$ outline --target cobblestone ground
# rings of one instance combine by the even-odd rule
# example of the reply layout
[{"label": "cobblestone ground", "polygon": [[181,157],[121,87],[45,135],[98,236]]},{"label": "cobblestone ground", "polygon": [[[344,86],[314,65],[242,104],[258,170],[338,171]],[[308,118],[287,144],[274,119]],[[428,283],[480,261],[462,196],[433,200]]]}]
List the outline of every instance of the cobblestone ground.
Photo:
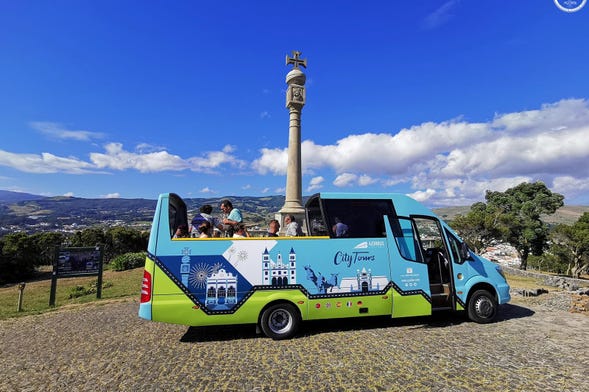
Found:
[{"label": "cobblestone ground", "polygon": [[353,391],[587,391],[589,371],[589,316],[582,314],[573,314],[566,311],[568,294],[550,294],[537,298],[515,297],[511,304],[502,306],[498,322],[487,325],[473,324],[454,314],[404,320],[365,319],[358,321],[342,321],[307,325],[299,337],[286,341],[276,341],[256,335],[253,327],[193,328],[145,321],[137,317],[138,302],[126,301],[81,307],[0,322],[0,391]]}]

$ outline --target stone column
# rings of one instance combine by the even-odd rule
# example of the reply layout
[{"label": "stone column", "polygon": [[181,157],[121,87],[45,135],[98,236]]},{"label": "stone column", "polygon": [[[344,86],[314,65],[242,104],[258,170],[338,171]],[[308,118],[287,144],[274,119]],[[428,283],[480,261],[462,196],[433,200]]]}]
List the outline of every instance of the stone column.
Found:
[{"label": "stone column", "polygon": [[306,98],[304,85],[306,81],[306,75],[300,70],[299,66],[306,67],[306,61],[299,58],[301,53],[297,51],[293,51],[293,58],[286,56],[286,64],[294,64],[293,69],[286,75],[286,83],[289,85],[286,93],[286,106],[289,110],[289,131],[288,156],[285,203],[276,218],[281,222],[281,233],[284,233],[284,222],[283,217],[287,214],[291,214],[295,216],[296,220],[305,231],[305,223],[304,207],[302,204],[302,180],[301,157],[301,114]]}]

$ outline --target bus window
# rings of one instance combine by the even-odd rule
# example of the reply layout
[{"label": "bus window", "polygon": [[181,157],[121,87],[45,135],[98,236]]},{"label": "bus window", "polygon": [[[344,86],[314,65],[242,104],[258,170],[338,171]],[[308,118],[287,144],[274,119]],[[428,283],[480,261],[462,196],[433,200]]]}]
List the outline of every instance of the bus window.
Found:
[{"label": "bus window", "polygon": [[413,217],[421,245],[424,250],[424,255],[425,261],[428,265],[428,271],[430,280],[430,284],[435,283],[446,283],[450,281],[450,274],[448,258],[448,254],[444,245],[444,241],[438,220],[430,217]]},{"label": "bus window", "polygon": [[314,196],[308,201],[306,206],[309,235],[314,236],[325,236],[329,235],[321,210],[318,196]]},{"label": "bus window", "polygon": [[169,218],[170,238],[172,238],[180,225],[184,225],[188,228],[187,210],[185,202],[177,195],[173,194],[170,194],[169,199],[169,205],[168,212]]},{"label": "bus window", "polygon": [[347,238],[382,238],[386,236],[383,216],[394,216],[395,212],[391,200],[366,199],[324,199],[324,209],[330,236],[335,238],[336,234],[333,229],[338,220],[347,226]]},{"label": "bus window", "polygon": [[453,259],[457,264],[461,264],[465,261],[460,255],[460,249],[462,245],[460,241],[455,237],[447,230],[446,229],[446,233],[448,240],[449,246]]},{"label": "bus window", "polygon": [[389,217],[389,221],[400,253],[402,257],[410,261],[423,262],[424,260],[420,244],[415,229],[414,231],[412,220],[408,218],[396,217]]}]

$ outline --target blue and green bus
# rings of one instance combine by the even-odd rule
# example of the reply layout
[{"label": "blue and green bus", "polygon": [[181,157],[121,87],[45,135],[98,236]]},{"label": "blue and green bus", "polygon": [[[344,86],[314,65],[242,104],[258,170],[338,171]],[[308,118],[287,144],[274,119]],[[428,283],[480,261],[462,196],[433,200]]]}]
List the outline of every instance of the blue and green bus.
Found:
[{"label": "blue and green bus", "polygon": [[[195,326],[254,324],[272,339],[286,339],[295,335],[304,321],[340,318],[379,316],[401,317],[424,316],[443,310],[465,311],[470,319],[479,323],[493,322],[500,306],[510,300],[509,286],[499,266],[473,253],[454,231],[431,211],[410,197],[400,194],[369,194],[323,193],[312,195],[305,204],[306,237],[196,238],[173,238],[177,228],[188,223],[186,203],[177,194],[167,193],[159,196],[151,231],[141,293],[139,316],[149,320]],[[346,236],[336,237],[332,228],[339,221],[347,226]]]}]

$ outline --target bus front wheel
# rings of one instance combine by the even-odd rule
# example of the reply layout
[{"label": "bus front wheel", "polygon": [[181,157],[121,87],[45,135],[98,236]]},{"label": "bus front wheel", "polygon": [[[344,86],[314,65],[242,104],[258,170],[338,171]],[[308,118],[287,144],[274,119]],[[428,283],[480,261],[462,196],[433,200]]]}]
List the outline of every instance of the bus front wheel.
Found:
[{"label": "bus front wheel", "polygon": [[288,339],[295,335],[301,323],[298,311],[293,305],[286,303],[280,303],[272,305],[263,311],[260,324],[265,335],[275,340]]},{"label": "bus front wheel", "polygon": [[489,323],[493,321],[497,315],[498,307],[497,301],[494,296],[488,290],[477,290],[472,295],[468,303],[468,315],[471,320],[478,323]]}]

